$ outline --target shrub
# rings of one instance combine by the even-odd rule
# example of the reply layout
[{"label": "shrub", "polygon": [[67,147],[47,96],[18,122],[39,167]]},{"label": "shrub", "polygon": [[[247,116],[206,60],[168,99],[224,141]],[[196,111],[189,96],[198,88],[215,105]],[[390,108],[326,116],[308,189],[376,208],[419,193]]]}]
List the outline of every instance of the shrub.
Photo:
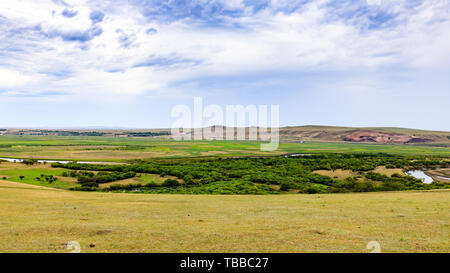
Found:
[{"label": "shrub", "polygon": [[20,163],[27,165],[33,165],[39,162],[35,159],[25,159]]},{"label": "shrub", "polygon": [[177,180],[173,179],[166,179],[162,184],[162,186],[169,187],[175,187],[179,186],[180,183]]},{"label": "shrub", "polygon": [[291,189],[293,185],[291,184],[293,183],[287,182],[282,182],[280,188],[281,191],[287,191]]},{"label": "shrub", "polygon": [[314,194],[319,193],[319,190],[315,187],[310,187],[306,188],[306,193],[310,194]]},{"label": "shrub", "polygon": [[40,177],[36,177],[36,180],[40,181],[44,181],[50,183],[50,184],[56,181],[58,179],[52,175],[47,175],[41,174]]},{"label": "shrub", "polygon": [[[82,164],[74,162],[66,164],[54,163],[52,167],[59,167],[77,171],[70,171],[67,175],[79,178],[80,182],[86,183],[90,182],[101,183],[128,178],[138,173],[147,173],[158,174],[162,177],[174,176],[185,181],[181,188],[179,182],[164,182],[162,187],[154,184],[142,185],[139,192],[170,193],[221,194],[280,193],[280,190],[275,190],[269,185],[280,185],[281,190],[297,189],[301,192],[310,193],[379,191],[397,189],[402,190],[443,188],[448,187],[443,183],[425,184],[413,178],[407,178],[403,175],[386,176],[372,171],[378,166],[385,166],[389,168],[407,168],[411,169],[441,167],[450,165],[450,160],[437,157],[405,156],[398,155],[353,153],[349,154],[333,154],[316,154],[304,157],[288,158],[283,157],[261,158],[241,158],[205,159],[149,160],[136,160],[128,164],[107,165],[103,164]],[[359,173],[358,179],[348,178],[343,181],[327,176],[314,173],[315,170],[337,170],[335,169],[352,170]],[[135,189],[136,185],[120,187],[121,190]],[[96,175],[91,171],[99,171]]]},{"label": "shrub", "polygon": [[82,186],[83,187],[98,188],[98,184],[94,182],[86,182],[88,183],[83,183]]},{"label": "shrub", "polygon": [[186,174],[183,178],[183,180],[184,180],[186,184],[193,184],[195,183],[194,180],[193,176],[189,174],[187,176]]}]

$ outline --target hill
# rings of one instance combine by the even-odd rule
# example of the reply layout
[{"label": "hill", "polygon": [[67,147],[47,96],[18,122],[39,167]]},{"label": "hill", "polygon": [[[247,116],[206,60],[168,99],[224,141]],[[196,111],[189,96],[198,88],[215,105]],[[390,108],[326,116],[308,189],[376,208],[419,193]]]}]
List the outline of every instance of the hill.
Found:
[{"label": "hill", "polygon": [[[435,131],[390,127],[349,127],[329,126],[308,125],[304,126],[293,126],[281,127],[279,131],[280,137],[282,141],[306,141],[337,142],[353,142],[374,143],[387,144],[391,143],[402,144],[410,143],[429,144],[450,144],[450,132],[442,131]],[[0,130],[0,135],[22,135],[45,136],[89,136],[112,137],[138,137],[171,138],[171,128],[163,129],[151,129],[107,130],[98,130],[76,129],[69,130],[59,129],[4,129]],[[217,125],[203,128],[203,138],[209,138],[216,135],[219,131],[223,132],[223,138],[226,139],[226,131],[230,128],[224,126]],[[245,139],[249,139],[249,129],[254,127],[248,127],[246,128],[240,128],[245,130]],[[194,129],[192,129],[183,135],[194,136]],[[237,138],[237,128],[232,128],[235,138]]]},{"label": "hill", "polygon": [[[307,141],[340,142],[352,142],[373,143],[388,144],[393,143],[397,144],[416,143],[445,144],[450,144],[450,132],[421,130],[415,129],[388,127],[347,127],[329,126],[308,125],[304,126],[296,126],[282,127],[278,130],[282,141]],[[230,127],[219,126],[205,127],[204,136],[208,136],[210,132],[214,133],[218,128],[223,131],[223,137],[225,138],[225,132]],[[249,128],[256,129],[256,127],[239,128],[240,129],[245,129],[245,138],[249,139]],[[237,128],[230,128],[234,131],[235,138],[237,134]]]},{"label": "hill", "polygon": [[395,143],[450,143],[450,132],[440,131],[432,131],[402,128],[388,127],[346,127],[324,126],[308,125],[310,126],[302,126],[284,127],[280,128],[280,135],[283,139],[294,140],[334,141],[355,142]]}]

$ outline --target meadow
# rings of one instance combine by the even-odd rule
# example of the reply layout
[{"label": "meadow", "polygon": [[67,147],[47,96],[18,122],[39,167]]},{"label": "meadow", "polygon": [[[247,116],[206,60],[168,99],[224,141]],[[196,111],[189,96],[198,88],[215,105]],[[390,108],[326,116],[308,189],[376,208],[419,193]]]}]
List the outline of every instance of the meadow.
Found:
[{"label": "meadow", "polygon": [[[137,137],[43,136],[8,136],[0,136],[0,157],[74,160],[107,161],[130,164],[124,165],[69,165],[53,163],[51,168],[42,164],[29,169],[23,163],[2,170],[0,166],[0,178],[7,180],[57,188],[91,191],[96,190],[125,191],[145,193],[222,194],[253,194],[306,193],[357,192],[405,190],[424,190],[448,188],[450,184],[445,182],[426,185],[419,180],[403,176],[402,170],[386,175],[386,169],[380,177],[367,172],[384,167],[390,169],[409,168],[430,169],[449,167],[448,158],[449,147],[436,147],[432,146],[371,144],[332,142],[309,142],[301,143],[281,142],[278,150],[270,152],[260,150],[260,142],[252,141],[178,141],[167,139],[148,137]],[[358,171],[345,177],[333,173],[325,174],[319,171],[332,171],[340,169]],[[309,155],[308,158],[282,158],[289,154]],[[62,168],[72,169],[77,172],[64,172]],[[48,174],[56,178],[52,181],[47,181]]]},{"label": "meadow", "polygon": [[115,138],[109,137],[83,137],[47,136],[25,136],[5,135],[0,137],[0,157],[19,158],[34,158],[45,159],[101,161],[124,162],[135,159],[165,158],[202,157],[218,157],[267,156],[301,153],[384,153],[408,155],[425,155],[450,156],[450,147],[444,147],[425,145],[416,145],[406,144],[402,145],[388,144],[374,144],[331,142],[311,142],[299,143],[281,142],[278,150],[270,152],[260,150],[260,141],[178,141],[167,139],[144,137]]},{"label": "meadow", "polygon": [[[52,163],[53,168],[65,168],[69,171],[63,176],[77,178],[78,185],[71,190],[96,191],[102,183],[131,178],[143,174],[156,174],[163,178],[168,175],[180,179],[175,181],[169,178],[161,184],[153,183],[142,183],[122,185],[114,185],[103,189],[116,192],[163,193],[204,194],[251,194],[312,193],[365,192],[405,190],[425,190],[450,188],[450,182],[435,182],[428,185],[419,179],[404,174],[400,169],[444,169],[450,167],[450,160],[444,157],[409,156],[367,153],[350,153],[344,154],[324,153],[320,154],[288,157],[281,156],[275,157],[210,158],[206,159],[191,158],[175,159],[142,160],[127,164]],[[321,174],[316,172],[324,170],[332,171],[339,170],[350,170],[358,175],[350,174],[346,177],[341,177]]]},{"label": "meadow", "polygon": [[[380,242],[382,252],[449,252],[450,190],[442,189],[420,191],[353,193],[299,194],[300,181],[293,180],[285,194],[264,194],[260,195],[220,194],[195,194],[136,194],[107,191],[113,185],[145,184],[162,185],[167,178],[185,183],[180,175],[187,176],[178,169],[187,162],[195,183],[209,180],[210,174],[237,175],[220,168],[212,172],[198,172],[205,167],[198,162],[210,157],[239,165],[242,170],[260,171],[270,175],[270,161],[293,164],[296,159],[283,158],[278,155],[301,153],[325,155],[330,152],[337,158],[341,155],[375,154],[354,164],[354,160],[333,160],[333,169],[307,168],[307,178],[312,179],[322,175],[337,179],[353,178],[348,184],[355,185],[357,179],[363,181],[368,174],[375,179],[381,179],[365,170],[368,163],[375,173],[386,176],[399,175],[403,170],[397,166],[386,167],[385,157],[376,153],[385,152],[396,155],[394,163],[403,158],[412,164],[424,164],[429,161],[418,161],[411,158],[418,155],[425,158],[448,160],[450,151],[447,147],[312,142],[300,143],[281,143],[278,151],[271,153],[259,151],[259,142],[241,141],[178,141],[146,138],[0,136],[0,157],[23,158],[69,159],[122,162],[145,159],[138,164],[103,166],[112,169],[126,166],[139,168],[141,163],[150,168],[161,166],[167,173],[140,173],[128,179],[100,184],[98,192],[68,191],[79,183],[76,178],[64,175],[71,169],[45,164],[0,163],[0,252],[68,252],[67,243],[73,241],[80,242],[81,252],[370,252],[366,248],[368,241]],[[51,183],[36,178],[52,175],[58,179]],[[290,167],[285,169],[293,178],[299,170]],[[279,156],[274,158],[242,159],[242,157]],[[283,184],[273,185],[268,181],[267,187],[276,187],[277,192]],[[253,164],[259,161],[265,164],[264,169]],[[273,178],[280,179],[286,174],[279,173]],[[441,175],[447,169],[435,169]],[[87,170],[97,175],[101,170]]]},{"label": "meadow", "polygon": [[0,252],[70,252],[65,248],[68,241],[80,242],[81,252],[370,252],[365,247],[370,240],[380,242],[382,252],[449,252],[450,206],[449,190],[418,192],[397,192],[307,195],[265,195],[259,196],[225,195],[150,195],[91,192],[76,192],[5,181],[0,182]]},{"label": "meadow", "polygon": [[[39,164],[30,166],[19,163],[2,162],[4,163],[0,163],[0,180],[7,181],[13,181],[31,185],[35,185],[60,189],[69,189],[77,185],[77,179],[70,177],[65,177],[64,174],[68,170],[60,168],[52,168],[50,164]],[[155,174],[139,174],[139,176],[128,179],[107,183],[101,184],[99,188],[104,188],[114,184],[144,183],[142,184],[151,183],[161,184],[166,178],[177,179],[176,177],[168,176],[163,178]],[[42,179],[37,180],[37,178],[43,175],[51,175],[58,179],[50,183]]]}]

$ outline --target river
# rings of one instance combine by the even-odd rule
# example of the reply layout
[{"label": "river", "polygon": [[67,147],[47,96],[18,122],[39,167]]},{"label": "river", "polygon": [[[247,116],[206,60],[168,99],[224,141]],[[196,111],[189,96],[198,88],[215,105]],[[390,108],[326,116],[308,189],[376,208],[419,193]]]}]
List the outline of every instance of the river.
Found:
[{"label": "river", "polygon": [[411,170],[404,173],[407,175],[409,175],[422,180],[423,182],[427,184],[431,184],[434,181],[432,177],[429,176],[424,172],[420,170]]},{"label": "river", "polygon": [[[92,161],[77,161],[77,163],[86,164],[125,164],[127,163],[110,162]],[[38,162],[43,163],[60,163],[64,164],[69,163],[75,161],[75,160],[68,161],[66,160],[45,160],[39,159]],[[10,162],[21,162],[25,159],[11,158],[4,158],[0,157],[0,160],[4,160]]]}]

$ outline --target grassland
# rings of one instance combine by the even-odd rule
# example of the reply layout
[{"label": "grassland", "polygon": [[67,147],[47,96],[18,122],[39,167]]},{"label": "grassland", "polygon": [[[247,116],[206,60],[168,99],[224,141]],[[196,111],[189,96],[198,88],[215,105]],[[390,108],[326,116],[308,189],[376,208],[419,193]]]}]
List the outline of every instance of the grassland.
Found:
[{"label": "grassland", "polygon": [[[78,240],[82,252],[368,252],[365,248],[369,241],[375,240],[381,243],[381,252],[450,252],[450,243],[448,237],[450,230],[450,191],[368,193],[364,194],[291,195],[273,196],[239,196],[146,195],[74,192],[4,181],[0,182],[0,252],[66,252],[65,243]],[[91,243],[95,244],[94,248],[88,247]]]},{"label": "grassland", "polygon": [[450,168],[441,168],[443,169],[431,170],[426,171],[426,174],[430,176],[435,180],[441,182],[450,182]]},{"label": "grassland", "polygon": [[394,154],[417,155],[429,155],[450,156],[450,147],[421,146],[417,145],[371,144],[331,142],[280,143],[278,150],[270,152],[260,150],[260,142],[252,141],[176,141],[168,139],[142,138],[81,137],[46,136],[0,136],[0,157],[19,158],[29,158],[71,160],[109,161],[123,162],[134,159],[161,158],[198,157],[217,156],[267,156],[291,153],[312,153],[331,152],[346,153],[369,152],[377,153],[381,152]]},{"label": "grassland", "polygon": [[99,187],[101,189],[106,188],[112,185],[117,184],[125,185],[134,183],[135,185],[136,183],[145,184],[150,183],[161,184],[167,179],[173,179],[178,181],[181,183],[185,183],[180,179],[178,178],[173,176],[167,175],[163,177],[157,174],[147,174],[141,173],[143,174],[138,174],[138,176],[128,179],[100,184]]},{"label": "grassland", "polygon": [[[349,177],[362,178],[362,174],[355,171],[349,170],[338,169],[336,170],[318,170],[313,172],[315,173],[343,180]],[[390,176],[394,174],[404,174],[404,170],[399,168],[397,168],[389,169],[384,166],[380,166],[376,168],[375,168],[374,172],[385,175]]]},{"label": "grassland", "polygon": [[[450,190],[309,195],[305,194],[260,195],[165,195],[67,191],[76,183],[74,178],[62,177],[64,169],[50,168],[49,164],[28,165],[2,162],[0,168],[0,252],[69,252],[65,248],[68,241],[79,241],[83,252],[368,252],[365,248],[368,242],[374,240],[380,242],[382,252],[450,252],[449,234],[450,230]],[[335,152],[339,153],[380,152],[395,154],[450,156],[450,148],[429,146],[368,144],[329,142],[281,143],[279,150],[272,152],[260,152],[260,142],[246,141],[176,141],[164,139],[144,138],[76,137],[47,136],[0,136],[0,157],[106,161],[121,162],[134,159],[221,156],[268,156],[292,153],[316,153]],[[154,174],[142,174],[138,177],[111,183],[161,183],[164,178]],[[359,176],[357,172],[337,170],[324,174],[341,178]],[[59,179],[51,184],[34,179],[42,174],[55,176]],[[390,175],[401,170],[378,167],[375,171],[382,174]]]},{"label": "grassland", "polygon": [[[67,170],[56,168],[51,168],[49,164],[42,164],[31,166],[27,166],[23,164],[19,163],[0,163],[0,179],[24,183],[26,184],[65,189],[75,186],[75,179],[66,177],[62,177],[62,173]],[[44,181],[39,181],[35,178],[42,175],[52,175],[58,178],[55,182],[51,183]]]},{"label": "grassland", "polygon": [[[68,177],[63,177],[63,172],[67,172],[67,169],[53,168],[48,164],[40,164],[28,166],[21,163],[4,162],[0,164],[0,180],[3,180],[23,183],[31,185],[41,186],[62,189],[67,189],[79,185],[76,178]],[[151,183],[161,184],[164,180],[169,178],[181,181],[181,180],[173,176],[168,175],[164,177],[154,174],[138,174],[138,176],[128,179],[101,184],[99,188],[104,188],[114,184],[119,184],[142,183],[142,184]],[[43,180],[37,180],[36,178],[42,175],[53,175],[58,179],[54,182],[50,183]]]}]

